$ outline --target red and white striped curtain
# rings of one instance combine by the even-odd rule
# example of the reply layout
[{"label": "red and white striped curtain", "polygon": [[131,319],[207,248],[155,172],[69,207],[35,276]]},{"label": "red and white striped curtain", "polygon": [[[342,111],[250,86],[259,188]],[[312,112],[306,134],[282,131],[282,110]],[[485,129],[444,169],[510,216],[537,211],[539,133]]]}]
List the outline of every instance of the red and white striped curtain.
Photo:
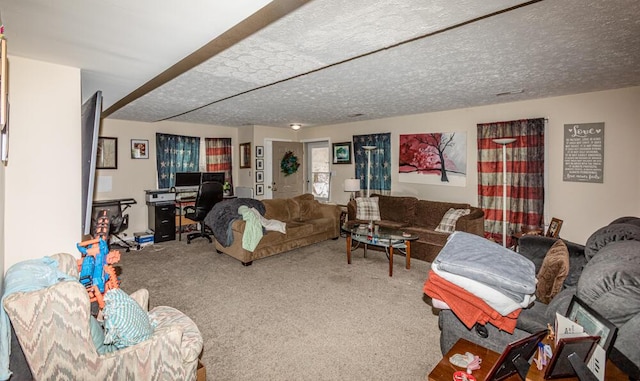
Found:
[{"label": "red and white striped curtain", "polygon": [[485,213],[485,237],[502,243],[503,176],[502,145],[495,143],[492,139],[503,138],[516,138],[516,141],[506,146],[507,158],[506,162],[507,172],[506,180],[507,186],[507,247],[512,245],[511,234],[520,232],[523,227],[530,229],[542,229],[544,224],[543,216],[544,206],[544,118],[477,124],[478,146],[478,203]]},{"label": "red and white striped curtain", "polygon": [[233,185],[232,174],[232,142],[231,138],[205,138],[206,162],[206,172],[225,172],[225,181],[226,181]]}]

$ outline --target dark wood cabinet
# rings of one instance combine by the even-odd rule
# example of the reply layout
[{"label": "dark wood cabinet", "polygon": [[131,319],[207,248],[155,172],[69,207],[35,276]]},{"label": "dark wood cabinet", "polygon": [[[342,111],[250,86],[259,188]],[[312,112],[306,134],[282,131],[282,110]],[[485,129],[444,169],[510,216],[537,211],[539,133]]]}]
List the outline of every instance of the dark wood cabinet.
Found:
[{"label": "dark wood cabinet", "polygon": [[154,241],[155,243],[175,240],[176,232],[175,214],[176,210],[175,205],[172,201],[168,203],[162,203],[148,204],[148,226],[154,233]]}]

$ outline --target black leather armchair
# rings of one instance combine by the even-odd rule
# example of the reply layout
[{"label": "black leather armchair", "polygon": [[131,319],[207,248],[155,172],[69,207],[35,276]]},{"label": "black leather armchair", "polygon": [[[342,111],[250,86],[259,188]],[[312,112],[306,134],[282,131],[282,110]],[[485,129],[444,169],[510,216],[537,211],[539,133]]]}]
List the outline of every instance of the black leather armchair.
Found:
[{"label": "black leather armchair", "polygon": [[194,206],[189,206],[185,208],[185,217],[191,220],[199,222],[201,227],[199,232],[191,233],[187,236],[187,243],[190,244],[193,239],[200,237],[207,238],[210,243],[213,241],[206,229],[206,224],[203,222],[205,217],[215,204],[223,200],[223,184],[216,182],[204,182],[200,185]]}]

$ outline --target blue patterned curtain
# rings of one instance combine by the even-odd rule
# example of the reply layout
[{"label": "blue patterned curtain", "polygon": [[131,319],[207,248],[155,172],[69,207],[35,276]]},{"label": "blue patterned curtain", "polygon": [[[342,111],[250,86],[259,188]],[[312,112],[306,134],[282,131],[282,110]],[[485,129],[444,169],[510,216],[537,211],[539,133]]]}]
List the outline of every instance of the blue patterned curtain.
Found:
[{"label": "blue patterned curtain", "polygon": [[366,194],[368,169],[367,166],[367,151],[362,147],[371,146],[376,146],[371,151],[371,172],[370,193],[390,194],[391,188],[391,133],[380,133],[382,134],[353,135],[355,166],[355,176],[360,179],[363,194]]},{"label": "blue patterned curtain", "polygon": [[200,137],[195,137],[156,133],[157,168],[158,176],[158,189],[174,187],[175,181],[175,172],[195,172],[199,171],[199,159]]}]

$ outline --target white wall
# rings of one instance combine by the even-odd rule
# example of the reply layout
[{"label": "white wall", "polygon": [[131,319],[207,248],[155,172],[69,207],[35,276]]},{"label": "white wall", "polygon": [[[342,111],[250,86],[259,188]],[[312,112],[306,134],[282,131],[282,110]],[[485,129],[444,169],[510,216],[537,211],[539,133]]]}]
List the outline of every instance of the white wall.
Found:
[{"label": "white wall", "polygon": [[81,240],[81,151],[80,132],[81,124],[80,69],[12,56],[10,60],[10,157],[5,171],[4,248],[4,264],[6,269],[17,262],[65,251],[78,256],[75,244]]},{"label": "white wall", "polygon": [[[118,168],[114,170],[97,170],[97,180],[103,184],[110,183],[112,188],[108,191],[94,193],[94,199],[99,200],[127,198],[133,198],[138,202],[125,212],[129,214],[129,228],[124,232],[131,234],[148,229],[147,205],[145,203],[145,189],[157,189],[156,148],[156,132],[201,137],[201,170],[205,170],[205,155],[204,138],[231,138],[234,148],[238,146],[237,133],[237,128],[177,122],[164,122],[150,123],[129,121],[113,119],[104,119],[101,127],[100,136],[118,137]],[[149,159],[131,159],[131,139],[141,139],[149,141]],[[238,176],[238,170],[234,167],[233,175],[235,184]],[[237,155],[237,149],[234,149],[234,163]]]},{"label": "white wall", "polygon": [[[552,216],[564,220],[561,232],[561,237],[583,244],[592,232],[619,216],[628,215],[640,216],[640,151],[637,146],[640,141],[640,87],[534,100],[360,122],[302,129],[298,134],[301,140],[330,136],[333,142],[352,141],[352,135],[383,132],[391,132],[392,144],[392,195],[412,195],[425,199],[462,202],[477,205],[477,138],[476,127],[478,123],[542,117],[548,118],[548,199],[546,223]],[[457,131],[467,132],[467,186],[463,187],[398,183],[398,142],[400,134]],[[563,124],[605,122],[604,184],[592,184],[562,181],[563,149]],[[333,165],[332,170],[336,172],[331,188],[332,202],[345,203],[350,195],[343,191],[343,180],[354,176],[354,165]]]}]

